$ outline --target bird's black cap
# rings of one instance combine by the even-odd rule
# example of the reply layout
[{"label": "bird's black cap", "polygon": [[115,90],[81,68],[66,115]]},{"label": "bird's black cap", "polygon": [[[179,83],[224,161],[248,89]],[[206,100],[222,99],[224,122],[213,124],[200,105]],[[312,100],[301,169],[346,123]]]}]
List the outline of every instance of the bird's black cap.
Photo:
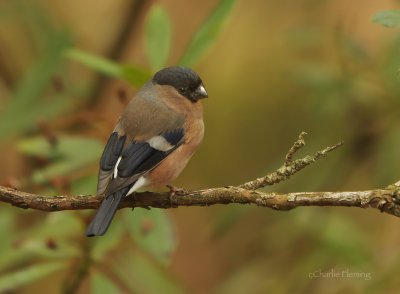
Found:
[{"label": "bird's black cap", "polygon": [[196,72],[188,68],[178,66],[174,66],[163,69],[157,72],[152,79],[153,83],[160,85],[169,85],[173,87],[184,96],[190,100],[194,102],[200,99],[208,97],[208,96],[205,90],[201,79]]}]

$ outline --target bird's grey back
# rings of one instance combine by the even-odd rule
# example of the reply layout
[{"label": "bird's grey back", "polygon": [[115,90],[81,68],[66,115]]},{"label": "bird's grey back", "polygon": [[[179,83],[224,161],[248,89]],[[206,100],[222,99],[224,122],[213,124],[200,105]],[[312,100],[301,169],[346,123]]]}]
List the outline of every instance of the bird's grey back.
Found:
[{"label": "bird's grey back", "polygon": [[184,121],[184,114],[178,114],[173,110],[163,101],[169,97],[162,97],[163,93],[159,92],[159,86],[153,84],[149,80],[129,103],[122,115],[120,121],[120,128],[122,128],[123,132],[133,139],[139,134],[141,134],[139,140],[146,140],[152,137],[160,134],[164,131],[168,131],[183,127],[182,126]]}]

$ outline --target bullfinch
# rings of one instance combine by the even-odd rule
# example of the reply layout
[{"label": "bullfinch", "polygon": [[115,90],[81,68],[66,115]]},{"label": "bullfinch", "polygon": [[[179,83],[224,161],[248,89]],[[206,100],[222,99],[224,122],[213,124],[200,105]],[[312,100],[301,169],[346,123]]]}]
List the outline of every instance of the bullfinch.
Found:
[{"label": "bullfinch", "polygon": [[191,69],[176,66],[163,69],[156,73],[138,92],[128,104],[108,140],[101,157],[98,178],[97,194],[105,196],[94,218],[86,230],[86,236],[96,236],[105,234],[115,214],[122,199],[143,187],[159,187],[169,184],[181,173],[203,138],[204,132],[203,113],[201,99],[208,97],[201,78]]}]

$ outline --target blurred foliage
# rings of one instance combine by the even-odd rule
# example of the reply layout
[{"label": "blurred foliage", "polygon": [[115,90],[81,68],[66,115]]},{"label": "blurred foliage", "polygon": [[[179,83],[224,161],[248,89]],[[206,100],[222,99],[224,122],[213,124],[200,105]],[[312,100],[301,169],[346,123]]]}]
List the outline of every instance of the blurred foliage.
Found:
[{"label": "blurred foliage", "polygon": [[148,57],[153,71],[156,71],[165,66],[169,54],[171,43],[171,25],[168,16],[161,6],[154,6],[149,13],[146,25],[146,36]]},{"label": "blurred foliage", "polygon": [[396,10],[387,10],[378,13],[373,16],[371,20],[376,23],[380,24],[386,27],[392,28],[397,27],[400,25],[400,11]]},{"label": "blurred foliage", "polygon": [[65,263],[57,262],[52,262],[54,263],[49,263],[33,265],[29,267],[18,272],[13,273],[8,275],[4,275],[4,276],[0,278],[0,291],[5,292],[8,290],[11,290],[21,286],[21,285],[25,285],[47,276],[65,267]]},{"label": "blurred foliage", "polygon": [[91,287],[92,293],[102,294],[117,293],[121,292],[121,290],[110,280],[105,276],[101,274],[97,273],[96,273],[92,275],[91,280]]},{"label": "blurred foliage", "polygon": [[58,136],[57,141],[53,146],[49,140],[43,137],[38,137],[21,140],[17,146],[18,150],[28,156],[33,156],[48,160],[50,163],[43,168],[39,168],[34,171],[31,178],[34,183],[41,184],[47,182],[53,178],[65,175],[69,175],[78,171],[88,165],[97,162],[101,155],[103,147],[97,140],[75,137]]},{"label": "blurred foliage", "polygon": [[137,66],[131,65],[122,65],[104,58],[93,55],[82,51],[78,49],[68,49],[63,53],[66,57],[79,62],[101,73],[117,78],[125,79],[133,85],[136,86],[140,86],[144,84],[151,76],[150,72]]},{"label": "blurred foliage", "polygon": [[[51,195],[62,194],[90,194],[96,191],[97,163],[104,143],[133,87],[137,89],[162,67],[177,64],[193,67],[200,73],[212,98],[205,102],[206,137],[201,149],[178,181],[179,185],[189,188],[236,184],[258,176],[280,165],[287,149],[301,130],[310,132],[304,152],[311,152],[324,145],[344,139],[346,146],[311,168],[274,188],[278,191],[366,189],[389,184],[399,179],[400,145],[399,93],[400,39],[397,30],[388,31],[374,23],[389,27],[399,27],[398,10],[378,12],[382,7],[371,0],[364,3],[365,12],[354,3],[307,0],[292,2],[256,1],[250,5],[244,1],[229,0],[179,3],[164,1],[140,8],[135,1],[100,1],[96,4],[59,3],[43,0],[0,1],[0,135],[3,184],[13,185],[23,190]],[[56,292],[76,278],[76,272],[84,274],[79,293],[244,293],[303,293],[398,292],[397,275],[400,269],[398,220],[371,212],[352,209],[306,208],[287,213],[246,206],[226,206],[172,210],[126,210],[119,212],[108,233],[100,238],[90,239],[84,238],[84,230],[93,213],[84,211],[48,213],[21,210],[0,203],[0,292],[19,291],[23,293]],[[372,278],[310,279],[309,273],[331,270],[370,273]],[[344,19],[349,12],[363,25],[360,31],[354,23]],[[124,21],[133,17],[137,22],[127,33]],[[81,16],[88,8],[96,17]]]},{"label": "blurred foliage", "polygon": [[[41,117],[56,116],[68,106],[69,102],[66,98],[59,95],[52,95],[52,100],[45,100],[40,98],[57,68],[61,62],[61,53],[69,44],[67,36],[64,32],[60,32],[51,37],[51,42],[49,42],[48,49],[44,51],[42,59],[29,69],[30,70],[19,83],[13,95],[1,113],[0,120],[0,140],[4,140],[11,135],[16,135],[32,127],[31,123]],[[29,109],[29,111],[24,112],[24,116],[21,117],[17,113]],[[16,121],[14,117],[19,117]]]},{"label": "blurred foliage", "polygon": [[180,62],[184,66],[191,67],[195,65],[197,61],[216,40],[225,21],[235,2],[235,0],[221,0],[217,6],[214,11],[208,18],[200,28],[194,35],[185,52]]},{"label": "blurred foliage", "polygon": [[129,213],[124,213],[127,228],[132,239],[141,247],[153,255],[160,262],[167,265],[176,246],[175,233],[170,220],[162,210],[154,210],[146,211],[142,209],[135,211],[134,217]]},{"label": "blurred foliage", "polygon": [[[1,118],[0,138],[4,140],[11,135],[15,136],[35,127],[32,123],[45,117],[47,121],[61,112],[66,112],[71,103],[61,95],[47,94],[52,96],[53,101],[41,101],[44,93],[59,67],[63,57],[79,62],[90,68],[114,78],[125,79],[134,86],[140,86],[151,77],[150,70],[134,65],[124,65],[71,47],[69,39],[65,33],[55,31],[49,38],[43,41],[49,48],[43,52],[42,57],[30,70],[22,80],[4,109]],[[160,210],[143,211],[138,209],[133,216],[125,213],[126,229],[122,230],[121,224],[113,226],[105,237],[93,241],[93,245],[89,253],[93,259],[102,262],[110,251],[117,250],[127,233],[138,249],[133,252],[129,250],[122,255],[116,256],[110,267],[130,291],[142,293],[183,293],[183,289],[167,272],[166,267],[176,246],[175,233],[171,222],[165,212]],[[77,252],[76,242],[68,242],[72,226],[76,236],[83,236],[82,215],[64,213],[49,215],[48,220],[61,217],[64,223],[41,224],[29,229],[21,247],[16,251],[11,244],[4,243],[0,269],[5,273],[0,278],[0,291],[10,291],[48,276],[56,271],[70,267],[67,260],[82,257],[86,251]],[[71,177],[99,160],[103,146],[96,140],[80,136],[54,135],[46,130],[39,136],[21,139],[16,146],[22,154],[46,162],[43,166],[35,169],[26,181],[31,184],[46,184],[60,178]],[[149,61],[153,72],[165,66],[171,46],[171,24],[167,13],[161,6],[155,5],[150,9],[146,23],[146,45]],[[217,37],[219,24],[226,16],[234,1],[230,1],[228,6],[222,1],[211,18],[202,25],[194,41],[196,47],[207,47]],[[93,293],[117,293],[119,288],[112,280],[99,273],[95,273],[91,279],[91,286]],[[70,190],[83,193],[95,187],[97,179],[91,175],[77,178]],[[198,49],[191,46],[184,57],[194,64],[204,50],[192,52]],[[22,270],[13,270],[19,262],[22,266],[33,258],[38,258],[37,262]],[[5,213],[0,218],[0,222],[11,225],[13,215]],[[10,231],[4,229],[1,233],[5,239],[9,241]],[[44,263],[40,260],[55,259],[66,260]],[[32,6],[23,2],[18,5]],[[92,242],[84,239],[80,242]],[[48,26],[49,32],[54,29]],[[19,113],[27,114],[19,117]]]}]

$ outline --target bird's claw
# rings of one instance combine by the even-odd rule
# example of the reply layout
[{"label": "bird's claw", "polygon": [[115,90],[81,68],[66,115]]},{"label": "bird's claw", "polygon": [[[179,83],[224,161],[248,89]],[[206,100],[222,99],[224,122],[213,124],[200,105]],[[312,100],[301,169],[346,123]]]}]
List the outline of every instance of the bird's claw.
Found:
[{"label": "bird's claw", "polygon": [[167,189],[168,187],[170,191],[170,194],[173,194],[173,196],[178,195],[183,195],[187,194],[187,191],[181,188],[178,188],[171,185],[167,185]]},{"label": "bird's claw", "polygon": [[135,195],[136,197],[136,192],[134,192],[130,195],[133,203],[133,205],[131,209],[131,211],[133,211],[135,207],[136,201]]},{"label": "bird's claw", "polygon": [[177,206],[173,203],[175,202],[174,199],[175,196],[183,195],[187,194],[187,191],[181,188],[178,188],[171,185],[167,185],[168,190],[169,188],[169,193],[170,205],[171,207],[175,207]]}]

